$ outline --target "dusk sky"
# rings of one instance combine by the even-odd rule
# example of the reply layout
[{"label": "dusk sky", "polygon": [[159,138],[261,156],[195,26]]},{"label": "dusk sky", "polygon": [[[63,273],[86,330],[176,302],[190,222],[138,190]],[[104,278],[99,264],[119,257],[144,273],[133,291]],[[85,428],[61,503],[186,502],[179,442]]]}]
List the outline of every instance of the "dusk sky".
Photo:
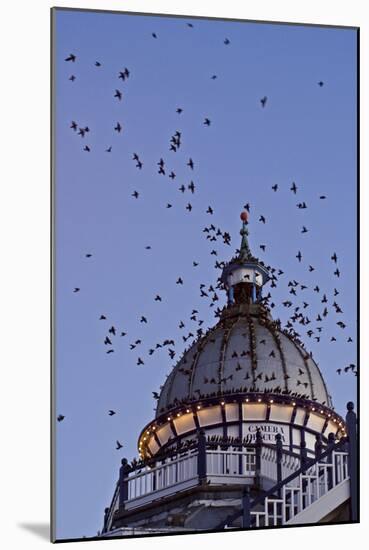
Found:
[{"label": "dusk sky", "polygon": [[[253,254],[269,265],[284,271],[274,290],[267,284],[263,293],[272,292],[272,316],[285,324],[293,311],[282,306],[283,301],[292,299],[294,306],[310,303],[304,311],[312,321],[308,327],[294,326],[322,371],[337,412],[344,416],[348,400],[356,401],[356,378],[352,372],[337,374],[336,370],[356,361],[356,178],[356,30],[346,29],[56,10],[54,42],[55,89],[56,341],[56,413],[66,416],[56,427],[56,538],[93,537],[102,526],[104,508],[110,504],[122,457],[137,457],[137,439],[141,429],[154,417],[156,404],[153,396],[190,342],[181,338],[199,327],[190,317],[195,308],[204,329],[215,325],[214,309],[227,303],[225,292],[218,291],[219,301],[210,308],[211,298],[200,298],[200,284],[215,285],[221,272],[214,268],[215,261],[228,261],[240,245],[240,214],[245,203],[250,203],[249,242]],[[211,223],[232,235],[231,246],[207,240],[203,229]],[[165,346],[150,356],[147,351],[167,339],[174,339],[176,355],[172,361]],[[309,287],[293,296],[289,292],[288,282],[293,279]],[[177,130],[181,133],[181,147],[170,152],[170,140]],[[91,130],[82,137],[70,127],[72,121]],[[321,324],[315,321],[326,305],[329,313]],[[165,176],[158,173],[160,157],[165,161]],[[117,76],[128,67],[130,76],[123,81]],[[132,154],[138,154],[143,169],[137,168]],[[337,314],[332,301],[336,301],[344,313]],[[196,188],[194,194],[187,188],[192,179]],[[107,332],[112,325],[118,330],[115,336]],[[123,93],[121,100],[114,96],[116,88]],[[130,346],[138,339],[143,341],[131,351]],[[115,449],[117,439],[124,445],[122,450]],[[186,164],[191,157],[195,165],[193,170]],[[113,346],[103,344],[108,334]],[[289,190],[295,181],[298,193]],[[310,328],[315,332],[310,339],[306,333]],[[268,97],[264,109],[259,100]],[[119,121],[123,131],[113,130]],[[75,62],[65,60],[72,52]],[[329,303],[320,303],[325,293]],[[145,365],[136,366],[139,356]],[[305,201],[307,209],[296,207]],[[210,205],[214,215],[205,213]],[[333,275],[338,266],[341,277]],[[295,257],[301,251],[301,264]],[[337,264],[330,257],[336,252]],[[180,276],[184,285],[175,284]],[[110,418],[109,408],[117,412]]]}]

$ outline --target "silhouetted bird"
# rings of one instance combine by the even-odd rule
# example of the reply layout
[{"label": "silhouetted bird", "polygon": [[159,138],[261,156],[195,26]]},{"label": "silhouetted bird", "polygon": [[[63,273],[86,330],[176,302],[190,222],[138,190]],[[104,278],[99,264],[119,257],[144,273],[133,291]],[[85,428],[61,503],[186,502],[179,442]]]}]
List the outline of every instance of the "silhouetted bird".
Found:
[{"label": "silhouetted bird", "polygon": [[116,125],[114,128],[114,130],[118,132],[119,133],[121,132],[122,128],[121,124],[118,121]]},{"label": "silhouetted bird", "polygon": [[263,108],[265,107],[267,100],[267,96],[264,96],[260,101],[261,104]]},{"label": "silhouetted bird", "polygon": [[187,164],[193,171],[194,165],[192,158],[190,158]]},{"label": "silhouetted bird", "polygon": [[300,250],[296,256],[296,258],[297,258],[299,262],[301,262],[302,256]]},{"label": "silhouetted bird", "polygon": [[70,61],[75,62],[76,58],[76,56],[75,55],[71,53],[65,60],[66,61]]},{"label": "silhouetted bird", "polygon": [[118,450],[122,448],[123,446],[117,439],[116,441],[116,450]]},{"label": "silhouetted bird", "polygon": [[100,320],[106,320],[106,316],[102,314],[99,319]]},{"label": "silhouetted bird", "polygon": [[143,323],[147,323],[147,321],[146,317],[142,316],[141,317],[140,322]]},{"label": "silhouetted bird", "polygon": [[73,82],[76,78],[75,75],[71,75],[69,78],[69,80]]},{"label": "silhouetted bird", "polygon": [[95,64],[95,66],[100,67],[101,65],[102,64],[98,61],[96,61]]},{"label": "silhouetted bird", "polygon": [[229,45],[230,43],[229,39],[227,38],[225,38],[224,43],[225,45]]},{"label": "silhouetted bird", "polygon": [[204,125],[210,126],[211,122],[210,119],[206,118],[204,120]]},{"label": "silhouetted bird", "polygon": [[176,111],[178,114],[182,113],[183,109],[181,108],[177,108]]},{"label": "silhouetted bird", "polygon": [[60,422],[64,420],[65,416],[60,414],[59,414],[57,418],[57,421]]},{"label": "silhouetted bird", "polygon": [[276,184],[272,186],[272,190],[276,192],[278,189],[278,184]]},{"label": "silhouetted bird", "polygon": [[290,190],[293,191],[293,192],[295,195],[297,191],[297,187],[295,183],[296,182],[293,182],[291,187]]},{"label": "silhouetted bird", "polygon": [[76,287],[75,287],[73,292],[75,293],[80,291],[80,288]]},{"label": "silhouetted bird", "polygon": [[112,416],[116,414],[117,413],[113,410],[109,410],[108,412],[109,416]]},{"label": "silhouetted bird", "polygon": [[323,81],[319,81],[318,84],[321,88],[324,84],[324,82]]},{"label": "silhouetted bird", "polygon": [[114,97],[117,97],[119,101],[122,99],[122,92],[120,90],[116,89],[115,92]]},{"label": "silhouetted bird", "polygon": [[136,191],[134,191],[131,196],[132,196],[137,199],[139,197],[139,193]]}]

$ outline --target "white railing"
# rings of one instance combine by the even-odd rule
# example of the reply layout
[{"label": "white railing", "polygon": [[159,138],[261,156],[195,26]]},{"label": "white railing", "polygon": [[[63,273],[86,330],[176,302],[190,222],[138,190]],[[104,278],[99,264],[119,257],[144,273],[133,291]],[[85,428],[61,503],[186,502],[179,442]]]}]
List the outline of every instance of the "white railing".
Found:
[{"label": "white railing", "polygon": [[197,449],[182,455],[167,459],[162,463],[152,468],[148,467],[130,473],[128,477],[128,500],[135,499],[144,495],[170,487],[193,478],[197,475]]},{"label": "white railing", "polygon": [[280,498],[269,496],[265,498],[264,503],[261,509],[251,511],[251,525],[257,527],[283,525],[316,501],[336,486],[345,481],[348,477],[348,453],[340,451],[333,451],[331,462],[325,461],[319,462],[307,469],[305,473],[300,475],[282,487]]},{"label": "white railing", "polygon": [[214,450],[206,450],[206,471],[208,476],[232,476],[249,477],[255,475],[256,459],[256,452],[255,448],[248,448],[241,450],[233,450],[229,449],[225,450],[218,449]]}]

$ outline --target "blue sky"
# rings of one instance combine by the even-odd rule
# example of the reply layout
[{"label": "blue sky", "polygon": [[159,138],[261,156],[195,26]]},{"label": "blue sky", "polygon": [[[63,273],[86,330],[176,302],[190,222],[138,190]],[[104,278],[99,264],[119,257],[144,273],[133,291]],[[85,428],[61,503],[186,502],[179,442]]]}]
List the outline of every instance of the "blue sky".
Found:
[{"label": "blue sky", "polygon": [[[246,201],[251,204],[249,239],[253,254],[285,273],[272,293],[275,305],[273,316],[285,322],[290,313],[280,303],[289,298],[287,282],[294,279],[309,287],[294,299],[294,306],[307,301],[312,330],[319,325],[314,318],[323,311],[322,296],[327,293],[329,309],[319,343],[300,331],[307,349],[311,350],[322,371],[338,412],[344,414],[347,400],[356,400],[356,378],[349,373],[338,376],[335,369],[356,362],[356,34],[354,30],[67,11],[57,11],[55,28],[56,174],[56,412],[66,416],[56,427],[57,479],[57,538],[92,536],[101,528],[104,507],[109,504],[122,457],[134,458],[139,430],[153,418],[155,405],[151,391],[157,391],[174,364],[165,347],[149,357],[148,350],[168,337],[176,340],[176,360],[185,348],[182,335],[199,328],[189,317],[194,307],[207,328],[216,322],[208,301],[200,297],[199,284],[214,285],[220,273],[214,269],[215,257],[209,253],[216,248],[219,260],[228,260],[239,245],[240,213]],[[207,241],[202,229],[211,223],[232,235],[231,246]],[[113,324],[119,333],[112,337],[114,353],[108,354],[104,339]],[[177,152],[169,151],[170,137],[177,131],[181,132],[181,147]],[[70,128],[71,121],[91,129],[83,138]],[[194,194],[177,190],[192,180],[196,186]],[[341,278],[334,276],[333,252],[337,253]],[[131,74],[123,83],[117,76],[126,66]],[[158,159],[164,158],[166,175],[158,175]],[[140,171],[131,155],[136,152],[144,165]],[[331,305],[335,298],[344,313],[337,315]],[[71,52],[77,56],[75,63],[63,61]],[[123,92],[122,102],[113,97],[117,88]],[[125,445],[121,451],[114,450],[117,438]],[[118,134],[113,128],[119,120],[124,130]],[[303,211],[295,206],[304,200],[309,207]],[[225,303],[225,293],[219,292],[219,307]],[[298,188],[296,196],[289,190],[294,180]],[[335,325],[341,318],[347,326],[344,330]],[[139,339],[143,341],[132,351],[129,345]],[[264,110],[259,100],[266,95],[268,99]],[[300,249],[303,257],[300,265],[295,256]],[[194,162],[193,172],[187,165],[190,156]],[[209,127],[202,124],[206,116],[212,121]],[[114,409],[118,414],[109,418],[107,410]],[[145,364],[137,367],[137,357],[142,357]],[[148,318],[148,324],[139,323],[142,315]],[[167,176],[172,169],[177,177],[173,180]],[[321,290],[319,294],[312,290],[317,283]],[[205,213],[210,204],[215,214]],[[262,213],[267,224],[257,221]],[[180,275],[185,284],[175,285]],[[187,328],[177,328],[182,319]],[[130,196],[137,189],[140,198]],[[185,210],[189,201],[194,210]],[[153,300],[158,293],[163,302]]]}]

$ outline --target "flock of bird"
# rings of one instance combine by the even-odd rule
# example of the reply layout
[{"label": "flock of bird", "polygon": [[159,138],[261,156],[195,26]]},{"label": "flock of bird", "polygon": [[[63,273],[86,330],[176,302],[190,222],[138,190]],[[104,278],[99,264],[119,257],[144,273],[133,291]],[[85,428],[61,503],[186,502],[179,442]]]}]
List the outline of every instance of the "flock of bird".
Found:
[{"label": "flock of bird", "polygon": [[[281,329],[302,344],[302,330],[308,338],[313,338],[317,343],[321,342],[324,331],[323,323],[328,315],[343,316],[343,310],[335,299],[340,293],[335,287],[329,292],[305,282],[292,279],[287,282],[288,298],[281,303],[281,307],[293,311]],[[99,318],[105,328],[102,345],[108,356],[114,353],[121,338],[125,340],[134,357],[133,361],[138,366],[145,366],[148,357],[165,349],[171,360],[179,358],[176,350],[180,345],[172,337],[148,346],[145,353],[143,339],[129,334],[122,328],[118,328],[110,321],[108,313],[102,313]],[[204,327],[204,319],[199,318],[199,309],[191,308],[191,312],[187,319],[178,319],[178,328],[183,331],[181,344],[185,345],[180,357],[199,339],[203,337],[209,329]],[[203,227],[203,234],[211,246],[210,256],[215,258],[214,268],[219,276],[226,262],[218,257],[219,252],[213,243],[231,245],[231,236],[229,232],[211,223]],[[217,319],[220,315],[223,308],[216,304],[220,301],[219,291],[222,287],[218,276],[215,283],[209,284],[202,282],[199,287],[199,298],[206,301]],[[161,176],[170,178],[173,182],[178,176],[170,166],[170,161],[160,156],[156,165],[156,171]],[[185,209],[189,214],[193,209],[196,196],[196,186],[192,178],[188,184],[181,184],[177,189],[182,195],[188,192],[193,199],[186,204]],[[69,124],[72,132],[84,142],[91,131],[89,125],[72,120]],[[181,148],[183,131],[177,130],[169,136],[168,154],[177,153]],[[305,296],[308,289],[320,296],[322,307],[317,311],[308,313],[310,305]],[[270,285],[272,289],[283,283],[284,270],[266,266],[272,275]],[[138,152],[132,152],[132,160],[140,172],[147,163]],[[332,275],[338,279],[341,277],[337,254],[333,251],[330,260],[334,268]],[[183,164],[193,179],[196,172],[196,164],[191,156]],[[357,376],[357,369],[353,363],[346,366],[337,368],[337,375],[350,372]],[[132,72],[126,67],[117,73],[117,80],[126,83]],[[272,310],[276,305],[270,291],[262,300],[266,308]],[[124,100],[124,94],[118,87],[111,91],[111,100],[120,102]],[[78,66],[79,57],[75,53],[71,53],[65,58],[65,62]],[[123,121],[116,121],[111,131],[120,134],[124,129]],[[288,189],[295,197],[300,197],[300,189],[293,181]],[[260,100],[261,109],[268,109],[269,96],[263,96]],[[302,197],[296,204],[296,208],[304,210],[309,207]],[[166,298],[154,291],[152,300],[159,304]],[[265,225],[269,222],[264,214],[258,214],[255,218],[260,223]],[[347,327],[341,318],[337,317],[336,325],[344,332]],[[298,250],[295,257],[300,264],[304,262],[303,250]],[[177,285],[185,285],[184,276],[178,276],[172,281]],[[202,125],[208,128],[213,125],[213,121],[206,115]],[[149,324],[150,320],[144,315],[138,315],[138,323]],[[180,121],[185,111],[182,105],[175,108]],[[275,183],[271,188],[271,193],[278,193],[283,186]],[[141,194],[141,190],[134,190],[131,195],[133,199],[138,200]],[[210,216],[214,215],[214,207],[209,205],[204,213]],[[93,150],[89,144],[85,144],[82,149],[90,154]],[[315,271],[315,266],[307,264],[306,269],[308,274]],[[309,233],[309,228],[302,224],[301,234]],[[329,342],[334,343],[338,339],[333,335],[328,335]],[[72,291],[77,294],[84,289],[77,285]],[[74,73],[69,76],[70,81],[75,82],[78,77]],[[267,244],[259,244],[262,253],[266,252]],[[327,201],[327,195],[320,195],[316,200]],[[199,262],[195,258],[192,262],[193,268],[198,268]],[[232,42],[226,38],[222,41],[227,48]],[[102,67],[102,61],[96,61],[95,66],[97,70]],[[123,447],[118,439],[115,444],[118,451]],[[151,36],[155,40],[159,40],[159,35],[153,31]],[[105,153],[112,153],[112,144],[105,149]],[[243,206],[249,213],[252,206],[248,203]],[[66,418],[60,413],[56,418],[60,422]],[[352,343],[352,336],[345,335],[347,343]],[[109,410],[107,414],[113,417],[117,411]],[[166,208],[173,208],[172,202],[166,202]],[[154,400],[159,398],[159,392],[153,392]],[[215,81],[219,75],[213,74],[209,78]],[[306,382],[297,381],[297,384],[306,387]],[[84,253],[87,259],[92,257],[92,253]],[[318,81],[318,86],[323,88],[324,82]],[[144,248],[151,251],[151,243]],[[193,23],[187,23],[188,28],[193,28]],[[274,357],[273,349],[268,356]]]}]

